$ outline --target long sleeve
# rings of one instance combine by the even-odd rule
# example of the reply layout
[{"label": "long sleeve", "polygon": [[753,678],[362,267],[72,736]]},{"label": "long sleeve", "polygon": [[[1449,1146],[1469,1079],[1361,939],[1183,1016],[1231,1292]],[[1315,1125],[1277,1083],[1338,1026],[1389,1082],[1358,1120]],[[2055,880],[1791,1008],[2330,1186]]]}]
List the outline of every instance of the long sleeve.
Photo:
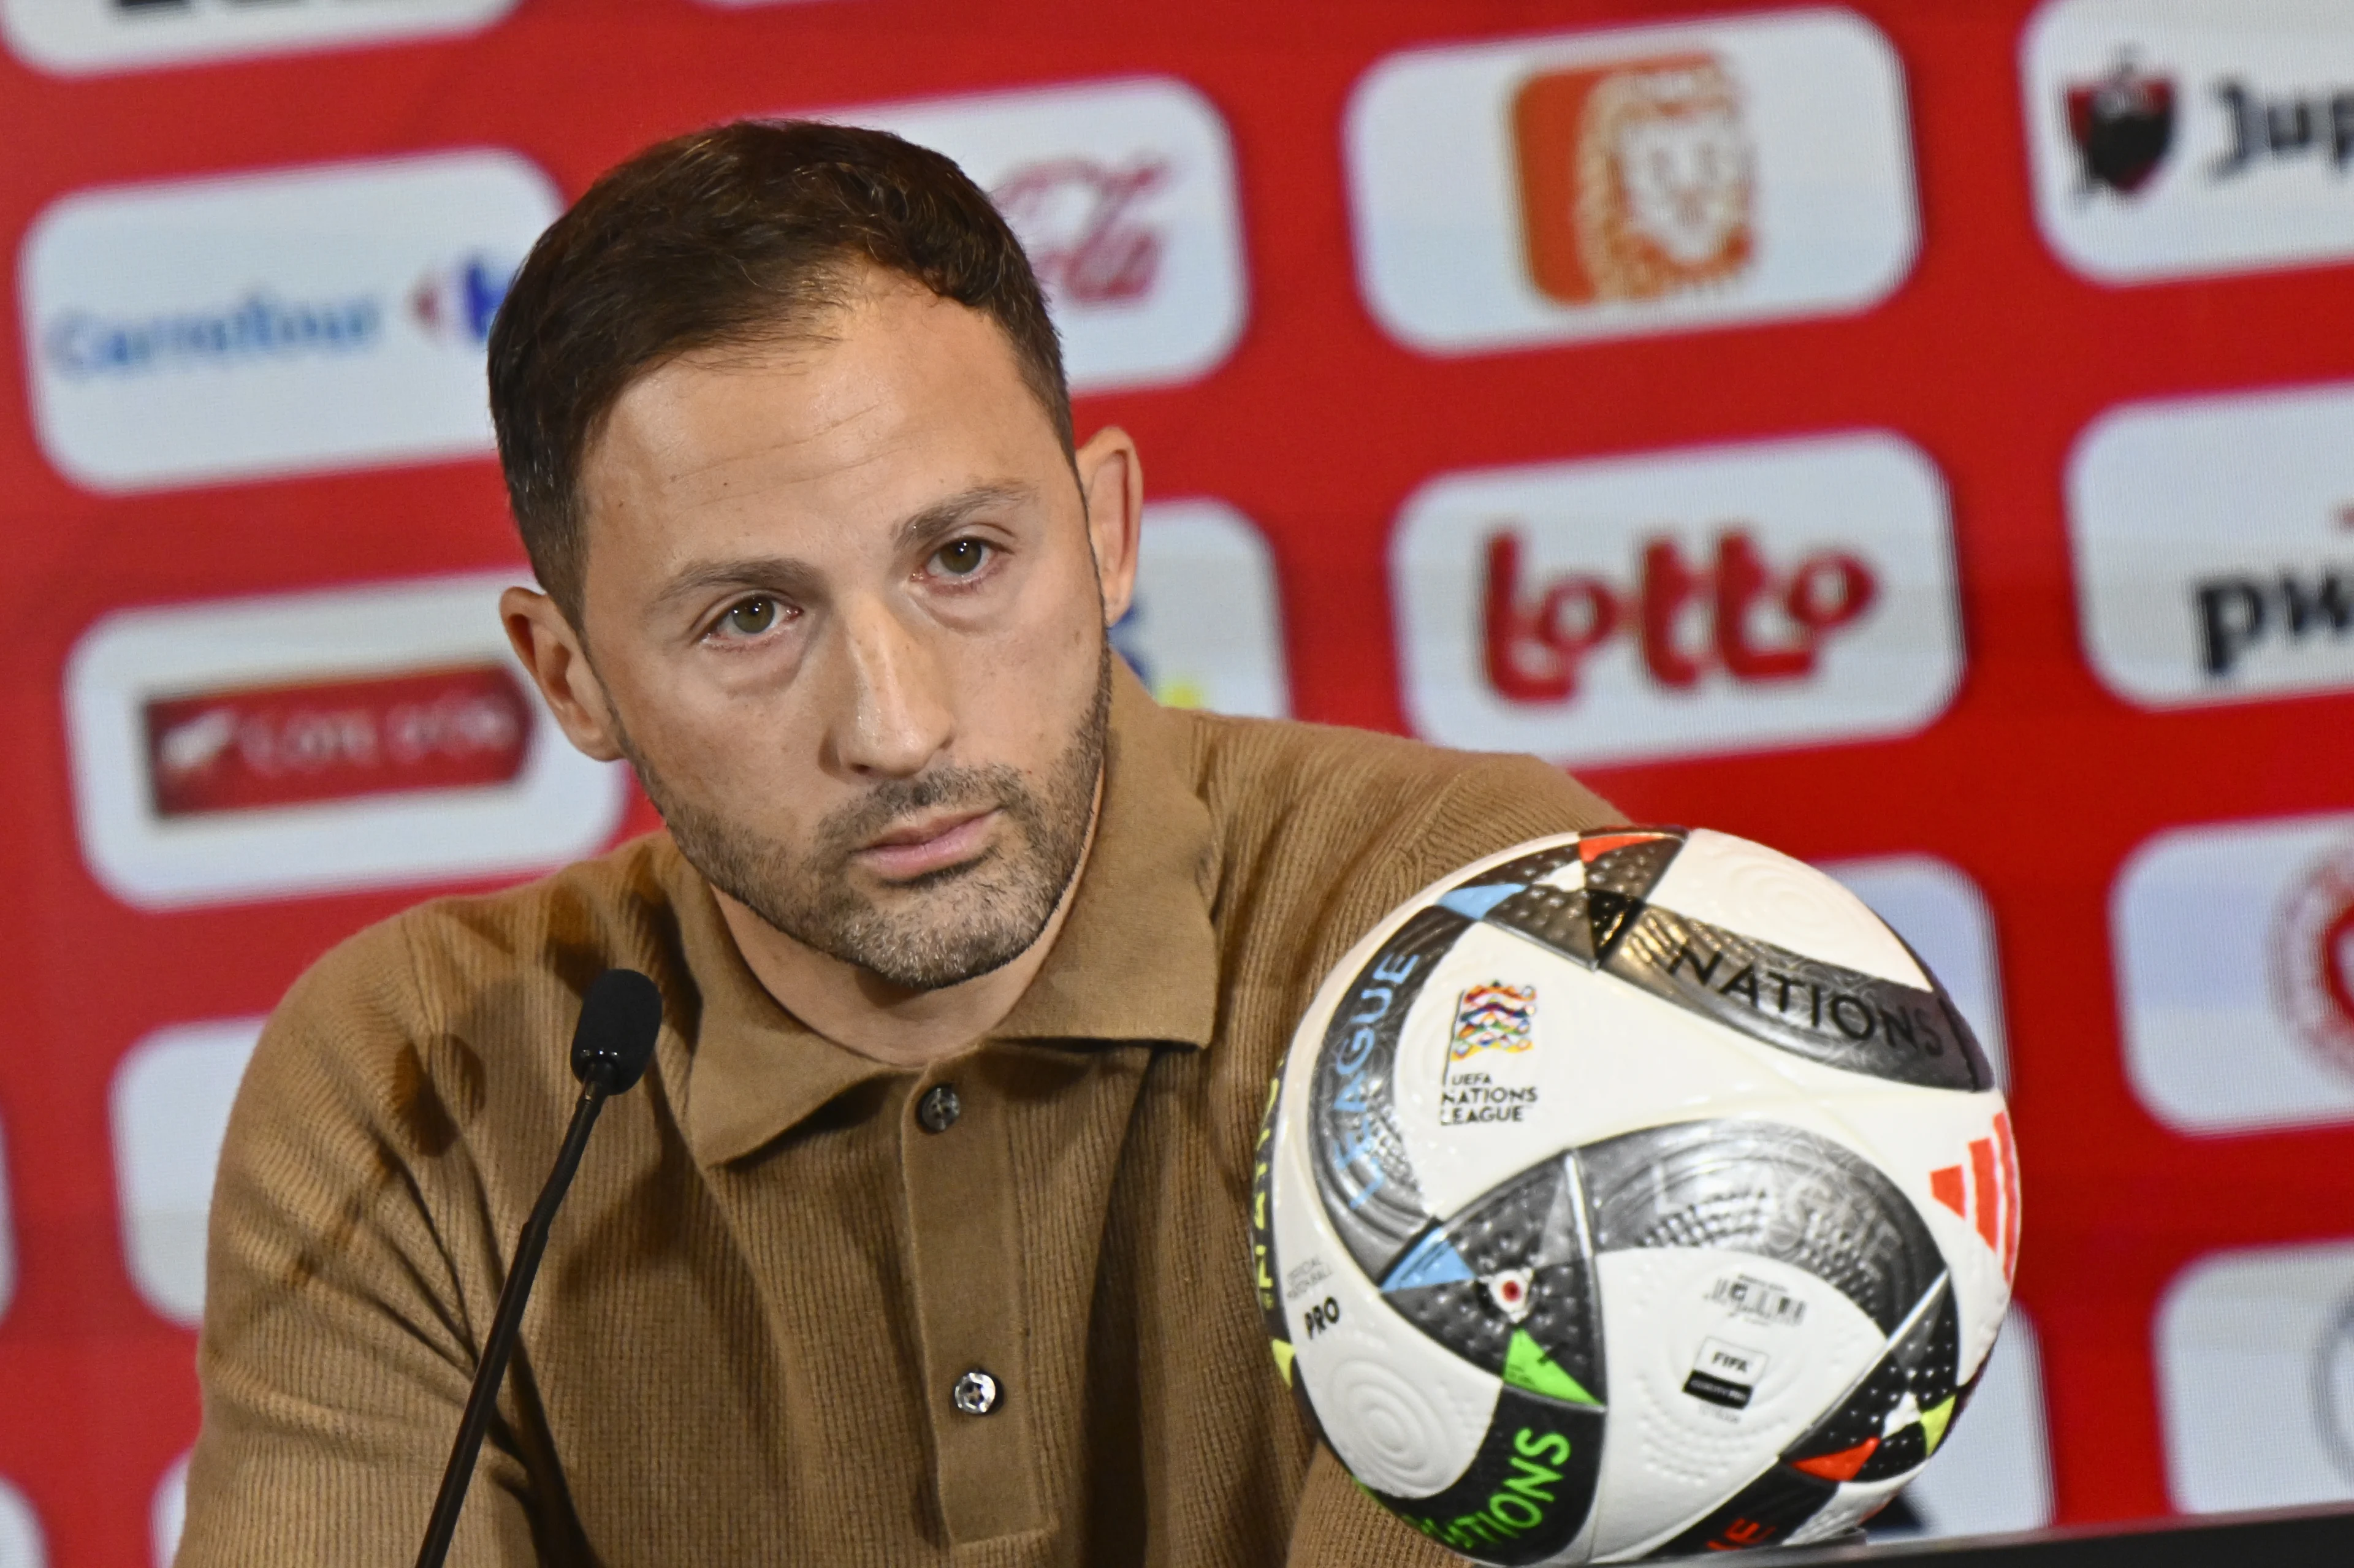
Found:
[{"label": "long sleeve", "polygon": [[[204,1423],[191,1466],[180,1568],[243,1568],[257,1563],[382,1565],[414,1554],[456,1427],[492,1304],[461,1282],[496,1280],[501,1263],[482,1225],[448,1236],[428,1211],[429,1186],[465,1163],[445,1086],[465,1083],[464,1064],[419,1028],[398,933],[380,930],[333,954],[297,986],[267,1027],[236,1100],[217,1181],[208,1247],[207,1313],[199,1350]],[[511,1406],[483,1451],[451,1561],[485,1566],[536,1563],[527,1466],[517,1452]]]}]

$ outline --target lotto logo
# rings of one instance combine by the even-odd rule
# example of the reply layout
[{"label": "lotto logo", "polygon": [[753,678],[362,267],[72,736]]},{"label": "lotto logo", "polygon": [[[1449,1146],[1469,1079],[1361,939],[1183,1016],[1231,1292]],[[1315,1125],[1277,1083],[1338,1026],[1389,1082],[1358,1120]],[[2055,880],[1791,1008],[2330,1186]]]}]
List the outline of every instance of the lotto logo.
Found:
[{"label": "lotto logo", "polygon": [[2175,1506],[2189,1512],[2256,1510],[2342,1501],[2354,1489],[2354,1245],[2339,1244],[2261,1248],[2210,1255],[2183,1270],[2168,1288],[2158,1311],[2155,1331],[2169,1488]]},{"label": "lotto logo", "polygon": [[0,24],[13,50],[34,66],[66,75],[481,30],[505,14],[515,0],[398,0],[359,6],[336,0],[5,0],[0,6]]},{"label": "lotto logo", "polygon": [[37,431],[48,459],[75,481],[102,493],[484,454],[493,446],[482,387],[484,339],[513,270],[559,204],[538,170],[509,153],[472,152],[155,185],[82,191],[57,202],[37,219],[23,249],[22,310]]},{"label": "lotto logo", "polygon": [[1903,86],[1896,54],[1870,23],[1844,9],[1803,9],[1730,19],[1408,51],[1378,62],[1353,91],[1345,129],[1360,284],[1378,321],[1407,344],[1439,354],[1861,310],[1891,292],[1909,271],[1919,239]]},{"label": "lotto logo", "polygon": [[2299,0],[2051,0],[2030,22],[2020,62],[2039,223],[2049,244],[2070,267],[2104,282],[2129,282],[2324,262],[2354,256],[2354,16]]},{"label": "lotto logo", "polygon": [[2102,416],[2079,442],[2069,468],[2070,527],[2084,645],[2094,670],[2124,698],[2161,709],[2354,687],[2354,385],[2131,405]]},{"label": "lotto logo", "polygon": [[2112,893],[2112,921],[2127,1068],[2137,1096],[2155,1117],[2183,1132],[2212,1133],[2354,1121],[2354,815],[2200,827],[2162,833],[2135,851]]},{"label": "lotto logo", "polygon": [[948,154],[990,194],[1028,251],[1063,340],[1066,373],[1074,392],[1183,383],[1208,374],[1230,354],[1246,318],[1246,286],[1232,149],[1225,125],[1214,107],[1191,86],[1169,78],[1138,78],[1047,89],[826,111],[819,118],[885,129]]},{"label": "lotto logo", "polygon": [[1944,485],[1919,450],[1893,436],[1861,434],[1443,476],[1408,500],[1392,549],[1392,571],[1409,713],[1424,736],[1465,748],[1527,750],[1580,764],[1688,755],[1910,733],[1941,714],[1959,676],[1961,660]]},{"label": "lotto logo", "polygon": [[86,631],[69,660],[66,695],[81,847],[95,876],[118,896],[140,907],[164,907],[547,870],[601,847],[618,825],[627,795],[621,769],[579,757],[547,721],[505,648],[495,609],[505,577],[492,575],[115,613]]}]

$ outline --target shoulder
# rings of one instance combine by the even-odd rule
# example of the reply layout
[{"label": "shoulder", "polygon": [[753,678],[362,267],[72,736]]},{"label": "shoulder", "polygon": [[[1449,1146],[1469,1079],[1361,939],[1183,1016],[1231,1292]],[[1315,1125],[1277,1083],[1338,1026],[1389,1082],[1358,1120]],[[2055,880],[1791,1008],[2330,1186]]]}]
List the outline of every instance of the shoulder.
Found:
[{"label": "shoulder", "polygon": [[1467,863],[1532,839],[1623,821],[1615,809],[1561,770],[1532,757],[1457,752],[1393,736],[1327,726],[1182,714],[1171,716],[1186,733],[1194,789],[1209,809],[1214,846],[1213,922],[1218,933],[1226,1017],[1266,1047],[1243,1055],[1273,1058],[1321,978],[1365,933],[1413,894]]},{"label": "shoulder", "polygon": [[339,942],[298,979],[268,1021],[239,1098],[281,1110],[336,1108],[410,1145],[431,1145],[437,1131],[464,1121],[492,1086],[507,1077],[564,1092],[561,1052],[517,1052],[513,1043],[565,1036],[580,991],[604,969],[617,965],[650,969],[663,980],[678,968],[673,893],[677,852],[658,833],[526,885],[493,895],[438,899],[415,906]]},{"label": "shoulder", "polygon": [[1610,805],[1561,769],[1529,756],[1456,751],[1392,736],[1336,726],[1183,713],[1171,715],[1188,731],[1196,789],[1210,809],[1224,858],[1235,872],[1268,861],[1327,879],[1350,868],[1371,874],[1402,896],[1462,863],[1532,838],[1605,825],[1624,820]]}]

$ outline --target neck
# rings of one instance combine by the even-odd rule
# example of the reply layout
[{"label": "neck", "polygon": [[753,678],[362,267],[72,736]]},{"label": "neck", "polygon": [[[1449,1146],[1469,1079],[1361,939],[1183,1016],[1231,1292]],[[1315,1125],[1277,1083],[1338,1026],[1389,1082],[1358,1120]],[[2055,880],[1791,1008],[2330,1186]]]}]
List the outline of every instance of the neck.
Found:
[{"label": "neck", "polygon": [[1086,850],[1040,935],[1018,957],[995,970],[952,985],[922,991],[900,988],[865,969],[812,948],[782,933],[746,906],[716,887],[712,890],[724,919],[748,966],[771,996],[806,1026],[849,1051],[896,1066],[919,1069],[970,1049],[1006,1018],[1042,968],[1065,922],[1089,854],[1102,800],[1099,778]]}]

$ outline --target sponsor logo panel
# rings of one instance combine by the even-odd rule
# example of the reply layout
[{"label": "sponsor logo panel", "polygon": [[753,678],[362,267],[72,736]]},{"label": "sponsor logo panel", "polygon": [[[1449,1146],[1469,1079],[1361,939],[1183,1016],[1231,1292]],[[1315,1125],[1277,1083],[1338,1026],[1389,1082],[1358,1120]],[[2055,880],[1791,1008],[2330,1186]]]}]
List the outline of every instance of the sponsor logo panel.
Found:
[{"label": "sponsor logo panel", "polygon": [[1355,89],[1345,128],[1360,285],[1377,319],[1402,342],[1431,352],[1448,353],[1861,310],[1890,293],[1909,271],[1919,239],[1902,65],[1885,37],[1853,12],[1819,7],[1709,23],[1586,32],[1538,39],[1411,50],[1380,61]]},{"label": "sponsor logo panel", "polygon": [[2037,216],[2046,240],[2067,265],[2099,281],[2124,283],[2354,260],[2354,14],[2318,0],[2052,0],[2032,17],[2022,41],[2022,69]]},{"label": "sponsor logo panel", "polygon": [[2289,1507],[2354,1499],[2354,1242],[2214,1253],[2190,1265],[2170,1284],[2158,1309],[2155,1335],[2170,1495],[2179,1510],[2201,1512]]},{"label": "sponsor logo panel", "polygon": [[1244,329],[1247,288],[1232,147],[1223,117],[1201,92],[1172,78],[1140,78],[1049,89],[824,111],[820,118],[886,129],[950,156],[991,195],[1029,252],[1059,330],[1069,383],[1077,393],[1193,381],[1224,362]]},{"label": "sponsor logo panel", "polygon": [[2084,646],[2096,673],[2121,696],[2144,707],[2179,707],[2354,687],[2354,385],[2129,405],[2101,417],[2080,440],[2069,464],[2070,524]]},{"label": "sponsor logo panel", "polygon": [[0,0],[0,25],[14,53],[37,68],[62,74],[78,75],[320,48],[468,33],[482,29],[512,9],[515,0],[383,0],[362,5],[341,0]]},{"label": "sponsor logo panel", "polygon": [[1408,714],[1423,736],[1458,747],[1530,751],[1575,765],[1702,755],[1910,734],[1933,721],[1947,705],[1963,666],[1947,504],[1942,479],[1920,450],[1893,434],[1866,433],[1451,474],[1430,482],[1405,504],[1390,554]]},{"label": "sponsor logo panel", "polygon": [[622,769],[580,757],[549,721],[505,645],[494,605],[509,577],[482,575],[114,613],[86,631],[69,660],[66,696],[80,845],[94,875],[116,895],[139,907],[164,908],[541,871],[599,849],[618,826],[628,798]]},{"label": "sponsor logo panel", "polygon": [[37,217],[22,249],[21,310],[37,432],[48,458],[76,482],[106,493],[489,454],[493,447],[483,387],[483,341],[514,269],[561,204],[545,175],[514,154],[477,151],[84,192],[63,197]]},{"label": "sponsor logo panel", "polygon": [[2196,1134],[2354,1121],[2354,814],[2210,826],[2168,832],[2148,841],[2128,859],[2111,894],[2111,916],[2128,1074],[2146,1109],[2179,1131]]},{"label": "sponsor logo panel", "polygon": [[5,1480],[0,1478],[0,1563],[12,1568],[43,1568],[47,1562],[42,1531],[27,1499]]},{"label": "sponsor logo panel", "polygon": [[110,1094],[110,1113],[123,1250],[129,1274],[143,1298],[161,1316],[192,1328],[202,1320],[207,1233],[211,1192],[234,1097],[265,1021],[258,1017],[165,1027],[138,1041],[116,1066]]},{"label": "sponsor logo panel", "polygon": [[1223,503],[1197,499],[1148,505],[1142,526],[1137,582],[1131,608],[1112,629],[1113,642],[1162,704],[1248,716],[1286,717],[1290,705],[1273,555],[1255,524]]},{"label": "sponsor logo panel", "polygon": [[1934,856],[1910,854],[1826,863],[1819,867],[1860,897],[1909,945],[1945,988],[1980,1044],[2002,1088],[2009,1088],[2004,1013],[1991,913],[1980,889],[1961,869]]}]

